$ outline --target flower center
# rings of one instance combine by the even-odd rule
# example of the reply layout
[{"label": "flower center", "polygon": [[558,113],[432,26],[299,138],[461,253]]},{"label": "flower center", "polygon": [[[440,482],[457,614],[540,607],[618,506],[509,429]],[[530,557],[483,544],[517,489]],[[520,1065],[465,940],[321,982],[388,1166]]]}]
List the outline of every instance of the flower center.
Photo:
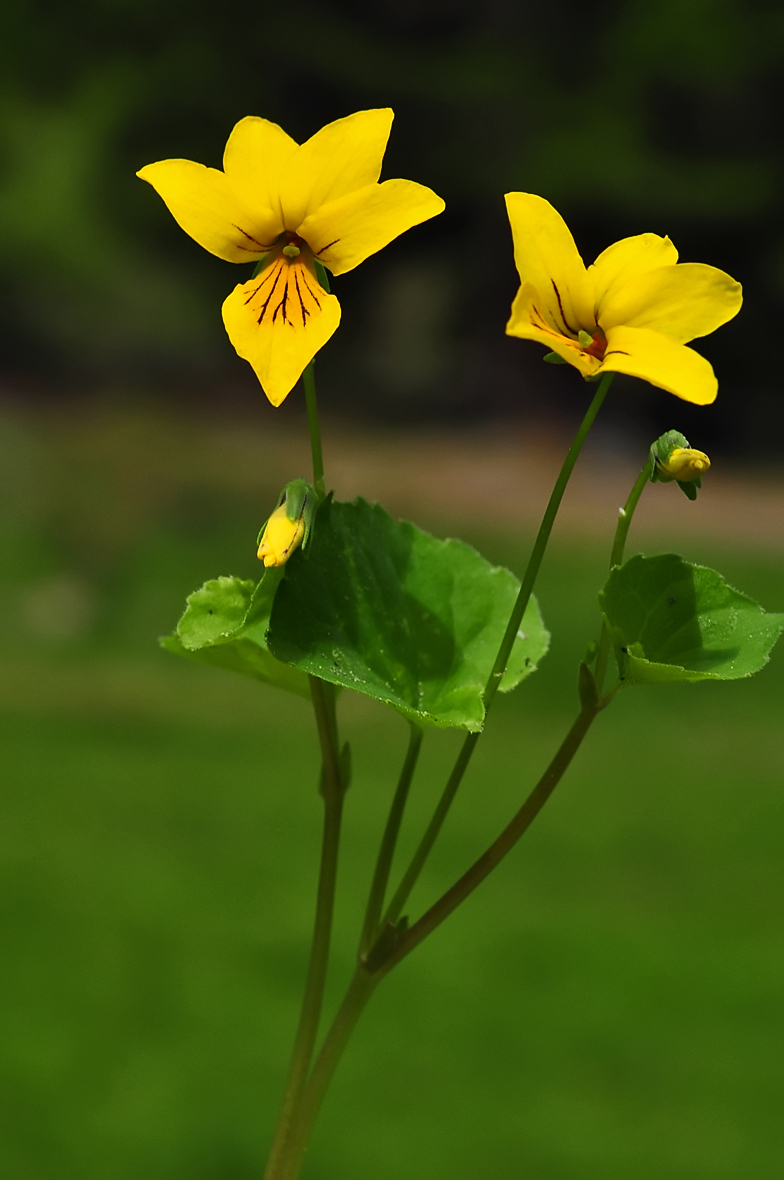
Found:
[{"label": "flower center", "polygon": [[583,352],[601,361],[604,359],[606,344],[606,338],[601,329],[597,328],[593,335],[581,330],[578,335],[579,343]]},{"label": "flower center", "polygon": [[303,240],[293,233],[288,233],[286,243],[282,248],[282,254],[290,260],[292,260],[299,256],[305,244]]}]

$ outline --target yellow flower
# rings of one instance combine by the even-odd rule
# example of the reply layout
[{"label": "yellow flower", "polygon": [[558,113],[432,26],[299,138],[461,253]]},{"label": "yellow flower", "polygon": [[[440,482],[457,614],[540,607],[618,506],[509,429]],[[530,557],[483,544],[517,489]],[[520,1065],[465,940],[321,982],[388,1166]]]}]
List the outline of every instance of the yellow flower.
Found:
[{"label": "yellow flower", "polygon": [[671,452],[667,460],[656,459],[658,479],[663,482],[674,480],[683,483],[698,480],[710,469],[710,459],[706,454],[696,449],[675,447]]},{"label": "yellow flower", "polygon": [[137,174],[155,188],[180,226],[208,251],[231,263],[264,262],[263,270],[248,282],[238,285],[223,304],[223,319],[229,337],[239,355],[250,362],[273,406],[284,400],[313,356],[330,339],[340,320],[339,301],[319,284],[314,259],[336,275],[347,272],[409,228],[443,211],[444,203],[430,188],[400,178],[377,183],[394,113],[388,109],[362,111],[327,125],[300,146],[276,124],[257,117],[245,117],[234,128],[225,147],[222,172],[184,159],[166,160],[143,167]]},{"label": "yellow flower", "polygon": [[586,269],[567,226],[555,209],[541,196],[513,192],[505,197],[514,241],[515,260],[521,282],[506,329],[508,334],[541,342],[589,379],[613,371],[640,378],[700,406],[714,401],[718,384],[709,362],[685,345],[694,338],[707,335],[737,314],[742,303],[741,285],[718,269],[699,263],[676,264],[678,255],[669,238],[647,233],[621,240],[606,250]]},{"label": "yellow flower", "polygon": [[287,516],[286,504],[284,501],[271,515],[263,531],[257,553],[259,560],[263,560],[265,567],[281,566],[287,562],[289,558],[301,543],[305,533],[305,522],[302,515],[292,520]]}]

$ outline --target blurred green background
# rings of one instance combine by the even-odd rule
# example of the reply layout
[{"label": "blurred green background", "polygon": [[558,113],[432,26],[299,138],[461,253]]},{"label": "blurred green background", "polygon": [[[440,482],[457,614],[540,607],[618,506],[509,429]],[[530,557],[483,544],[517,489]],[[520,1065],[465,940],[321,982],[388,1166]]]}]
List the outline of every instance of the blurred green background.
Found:
[{"label": "blurred green background", "polygon": [[[501,332],[516,285],[501,194],[514,187],[543,193],[565,214],[587,259],[627,232],[669,232],[684,258],[724,266],[747,286],[742,316],[703,344],[722,382],[718,405],[700,412],[632,382],[618,382],[571,491],[537,592],[554,641],[540,672],[500,705],[412,908],[424,906],[491,840],[543,766],[573,716],[575,664],[592,634],[614,513],[654,434],[675,426],[719,460],[696,506],[671,487],[649,489],[630,548],[673,549],[714,566],[769,609],[782,609],[784,489],[778,467],[783,412],[774,345],[784,306],[781,120],[784,13],[778,4],[730,0],[474,5],[433,0],[238,8],[122,0],[58,5],[7,0],[0,15],[0,760],[2,1082],[0,1174],[19,1180],[247,1180],[260,1174],[293,1032],[309,934],[319,834],[315,736],[306,704],[158,652],[189,591],[217,573],[257,576],[252,540],[280,485],[309,463],[298,392],[274,412],[223,336],[218,307],[239,273],[195,247],[133,172],[146,161],[180,155],[217,165],[232,123],[251,112],[277,120],[298,139],[349,111],[388,103],[397,113],[385,172],[431,184],[449,208],[338,283],[344,326],[318,363],[329,477],[341,496],[363,491],[441,535],[459,534],[518,573],[585,387]],[[627,694],[605,715],[525,843],[478,895],[378,991],[341,1068],[310,1154],[307,1173],[323,1180],[502,1177],[700,1180],[780,1175],[784,1045],[782,660],[749,682]],[[377,840],[407,731],[397,716],[344,693],[341,716],[354,748],[330,1005],[348,973]],[[410,850],[457,745],[454,734],[429,735],[402,848]]]}]

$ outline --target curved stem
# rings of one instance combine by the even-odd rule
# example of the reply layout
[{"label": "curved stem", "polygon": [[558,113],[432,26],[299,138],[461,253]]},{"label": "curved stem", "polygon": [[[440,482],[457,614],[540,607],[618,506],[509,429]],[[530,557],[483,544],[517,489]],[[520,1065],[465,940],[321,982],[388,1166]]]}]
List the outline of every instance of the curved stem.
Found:
[{"label": "curved stem", "polygon": [[[608,373],[602,380],[593,398],[565,459],[547,505],[521,584],[509,621],[483,694],[483,702],[486,715],[503,678],[511,652],[531,596],[563,495],[585,440],[604,400],[614,375]],[[480,733],[470,733],[465,738],[452,771],[426,831],[384,917],[385,922],[396,922],[418,878],[449,811],[479,738]]]},{"label": "curved stem", "polygon": [[625,545],[630,526],[638,503],[644,489],[650,481],[653,461],[649,459],[644,466],[639,474],[623,508],[619,510],[619,516],[610,559],[610,568],[623,563]]},{"label": "curved stem", "polygon": [[352,1032],[373,991],[382,978],[443,922],[477,887],[502,860],[525,832],[550,796],[566,770],[600,708],[582,710],[544,774],[519,811],[493,844],[457,882],[404,934],[398,938],[394,951],[374,972],[359,966],[316,1061],[299,1105],[297,1122],[286,1145],[286,1153],[274,1180],[297,1180],[305,1150],[327,1088]]},{"label": "curved stem", "polygon": [[[643,491],[650,480],[653,460],[649,459],[642,469],[635,482],[624,506],[620,510],[610,558],[610,570],[623,564],[625,545],[631,523],[638,503]],[[601,694],[610,654],[611,638],[607,624],[603,618],[594,674],[599,696]]]},{"label": "curved stem", "polygon": [[305,391],[311,449],[314,486],[319,499],[323,499],[325,495],[325,484],[322,448],[317,403],[314,371],[315,361],[311,360],[303,372],[303,379]]},{"label": "curved stem", "polygon": [[570,448],[555,484],[542,520],[502,642],[484,692],[484,704],[487,711],[499,687],[507,666],[510,655],[532,593],[563,495],[586,438],[606,396],[614,375],[608,372],[602,379]]},{"label": "curved stem", "polygon": [[278,1180],[282,1160],[286,1157],[287,1143],[292,1131],[298,1124],[298,1109],[312,1057],[320,1021],[327,970],[332,926],[344,789],[341,777],[333,696],[323,682],[310,676],[311,691],[322,753],[321,793],[324,803],[324,822],[314,930],[301,1011],[281,1107],[265,1172],[265,1180]]},{"label": "curved stem", "polygon": [[359,950],[361,955],[368,949],[378,933],[379,922],[388,884],[394,853],[407,800],[423,739],[423,730],[412,722],[408,748],[383,835],[376,864],[365,916]]},{"label": "curved stem", "polygon": [[456,883],[408,930],[399,937],[393,952],[380,968],[379,977],[383,976],[404,958],[443,922],[477,887],[504,858],[525,832],[550,796],[566,770],[599,711],[597,707],[582,710],[550,764],[533,790],[506,828],[486,851]]},{"label": "curved stem", "polygon": [[[539,783],[510,824],[479,860],[413,927],[394,942],[392,953],[384,956],[373,971],[360,964],[307,1081],[305,1079],[318,1025],[326,966],[325,959],[317,1001],[310,1015],[289,1101],[285,1103],[264,1180],[297,1180],[305,1150],[326,1089],[356,1023],[378,981],[443,921],[495,867],[526,830],[562,776],[599,709],[584,709]],[[601,382],[568,453],[548,503],[514,606],[483,695],[486,713],[500,685],[541,564],[563,494],[583,444],[609,388],[613,375],[607,375]],[[404,807],[421,742],[413,734],[380,849],[363,930],[363,945],[371,940],[376,929]],[[480,734],[467,734],[434,815],[381,924],[395,923],[419,875],[456,794]],[[332,720],[325,706],[324,685],[310,678],[324,758],[324,805],[343,804],[333,705]],[[304,373],[313,458],[314,482],[318,494],[324,495],[324,480],[312,365]],[[330,900],[326,947],[328,943],[332,909]],[[317,940],[315,936],[310,968],[315,960]]]},{"label": "curved stem", "polygon": [[384,915],[383,924],[395,924],[401,913],[419,876],[444,822],[461,782],[480,734],[472,733],[465,738],[452,771],[429,824],[395,893]]},{"label": "curved stem", "polygon": [[286,1147],[285,1157],[281,1157],[279,1169],[274,1173],[274,1180],[296,1180],[299,1175],[305,1151],[328,1086],[357,1022],[379,980],[360,967],[355,973],[342,1004],[329,1031],[315,1063],[298,1112],[298,1118]]}]

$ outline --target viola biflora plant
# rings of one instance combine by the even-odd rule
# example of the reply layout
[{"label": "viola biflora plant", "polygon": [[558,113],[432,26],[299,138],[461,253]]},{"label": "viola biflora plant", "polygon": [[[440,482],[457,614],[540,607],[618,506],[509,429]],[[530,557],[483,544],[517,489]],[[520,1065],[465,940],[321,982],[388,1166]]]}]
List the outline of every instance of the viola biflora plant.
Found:
[{"label": "viola biflora plant", "polygon": [[[547,346],[545,360],[573,365],[584,379],[591,401],[558,476],[521,581],[458,540],[441,540],[365,501],[338,502],[326,491],[312,360],[340,324],[340,308],[326,274],[340,275],[445,207],[432,190],[408,180],[378,181],[393,112],[373,109],[336,121],[299,146],[281,128],[261,118],[243,118],[228,138],[222,172],[182,159],[150,164],[138,174],[157,190],[182,228],[207,250],[232,263],[256,264],[251,276],[236,286],[222,307],[227,334],[239,355],[250,362],[270,402],[277,407],[303,377],[312,452],[312,480],[291,479],[256,539],[263,572],[258,582],[222,576],[192,593],[174,634],[161,642],[173,653],[238,672],[311,700],[321,757],[319,786],[325,817],[312,946],[288,1076],[265,1174],[266,1180],[295,1180],[326,1089],[359,1016],[379,983],[444,922],[514,847],[550,796],[599,713],[632,686],[748,677],[763,667],[784,625],[784,615],[768,613],[713,571],[669,554],[624,558],[626,538],[638,500],[648,484],[674,482],[693,500],[711,462],[675,430],[655,440],[617,520],[607,581],[599,596],[598,633],[577,669],[577,715],[551,762],[499,836],[425,913],[407,914],[408,898],[447,818],[498,691],[508,692],[533,672],[548,650],[548,635],[532,592],[564,490],[615,373],[637,377],[688,402],[706,406],[717,397],[717,381],[709,362],[686,345],[732,319],[742,306],[740,285],[708,264],[680,263],[671,240],[649,233],[620,240],[586,268],[565,222],[544,198],[516,192],[506,198],[520,283],[506,332]],[[356,970],[329,1028],[322,1029],[322,1002],[328,966],[342,808],[351,778],[350,747],[339,734],[337,702],[339,689],[365,694],[399,712],[409,723],[409,740],[383,829],[358,942]],[[457,759],[411,861],[392,878],[395,850],[424,735],[430,727],[452,727],[464,733]]]}]

